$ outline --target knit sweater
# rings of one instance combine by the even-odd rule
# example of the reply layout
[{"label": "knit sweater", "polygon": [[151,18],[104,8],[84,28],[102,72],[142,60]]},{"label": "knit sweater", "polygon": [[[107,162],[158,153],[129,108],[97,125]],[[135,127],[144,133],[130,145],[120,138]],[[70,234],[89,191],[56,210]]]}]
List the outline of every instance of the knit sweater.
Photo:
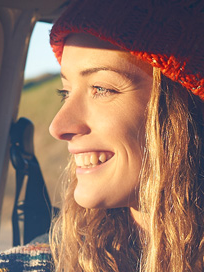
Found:
[{"label": "knit sweater", "polygon": [[9,250],[0,253],[0,272],[24,272],[28,271],[33,272],[49,272],[54,271],[53,267],[53,263],[49,246],[46,244],[37,244],[35,245],[30,245],[15,247]]}]

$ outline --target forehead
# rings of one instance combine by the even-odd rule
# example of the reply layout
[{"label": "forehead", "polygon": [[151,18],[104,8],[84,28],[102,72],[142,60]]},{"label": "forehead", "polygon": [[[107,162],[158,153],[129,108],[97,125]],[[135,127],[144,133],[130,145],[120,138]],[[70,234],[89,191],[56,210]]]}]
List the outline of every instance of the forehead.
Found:
[{"label": "forehead", "polygon": [[153,68],[150,64],[146,63],[142,60],[128,52],[114,45],[107,41],[102,40],[92,35],[84,33],[75,33],[69,35],[66,40],[63,51],[62,57],[62,61],[61,65],[63,71],[70,64],[76,63],[80,62],[83,65],[87,66],[93,65],[95,66],[99,65],[108,66],[115,66],[116,69],[122,67],[133,73],[138,71],[138,69],[143,71],[152,77],[153,71],[152,73]]},{"label": "forehead", "polygon": [[65,45],[72,46],[78,46],[86,48],[90,48],[107,49],[118,50],[123,51],[120,48],[107,41],[97,38],[96,36],[85,33],[73,33],[69,35],[68,36],[66,39]]}]

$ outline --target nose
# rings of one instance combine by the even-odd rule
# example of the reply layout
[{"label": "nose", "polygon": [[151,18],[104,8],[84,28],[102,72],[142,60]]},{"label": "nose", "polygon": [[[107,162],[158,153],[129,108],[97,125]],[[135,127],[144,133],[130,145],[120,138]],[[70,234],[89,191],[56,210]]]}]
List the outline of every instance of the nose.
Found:
[{"label": "nose", "polygon": [[77,137],[90,133],[90,129],[86,122],[85,106],[81,100],[81,102],[68,100],[64,104],[54,118],[49,128],[50,134],[55,138],[59,140],[63,140],[70,141]]}]

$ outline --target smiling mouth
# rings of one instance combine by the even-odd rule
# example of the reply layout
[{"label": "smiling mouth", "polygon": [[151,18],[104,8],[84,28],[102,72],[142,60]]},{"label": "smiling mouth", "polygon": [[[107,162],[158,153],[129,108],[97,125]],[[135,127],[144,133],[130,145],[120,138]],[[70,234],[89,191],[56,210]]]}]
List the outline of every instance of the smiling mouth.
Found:
[{"label": "smiling mouth", "polygon": [[104,163],[113,157],[114,154],[112,152],[108,151],[102,151],[98,152],[98,151],[96,152],[88,152],[75,154],[74,156],[77,167],[84,168],[91,168],[95,167]]}]

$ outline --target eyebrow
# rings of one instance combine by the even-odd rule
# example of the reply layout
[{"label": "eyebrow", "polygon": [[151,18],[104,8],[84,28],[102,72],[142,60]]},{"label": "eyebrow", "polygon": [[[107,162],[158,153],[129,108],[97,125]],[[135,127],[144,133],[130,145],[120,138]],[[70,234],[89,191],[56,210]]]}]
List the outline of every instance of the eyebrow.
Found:
[{"label": "eyebrow", "polygon": [[[111,71],[117,73],[126,78],[130,80],[133,80],[134,76],[134,75],[125,71],[121,71],[121,70],[110,67],[97,67],[95,68],[88,68],[84,70],[83,69],[80,73],[81,76],[88,76],[94,73],[96,73],[100,71]],[[61,77],[65,79],[66,79],[65,75],[61,72]]]}]

